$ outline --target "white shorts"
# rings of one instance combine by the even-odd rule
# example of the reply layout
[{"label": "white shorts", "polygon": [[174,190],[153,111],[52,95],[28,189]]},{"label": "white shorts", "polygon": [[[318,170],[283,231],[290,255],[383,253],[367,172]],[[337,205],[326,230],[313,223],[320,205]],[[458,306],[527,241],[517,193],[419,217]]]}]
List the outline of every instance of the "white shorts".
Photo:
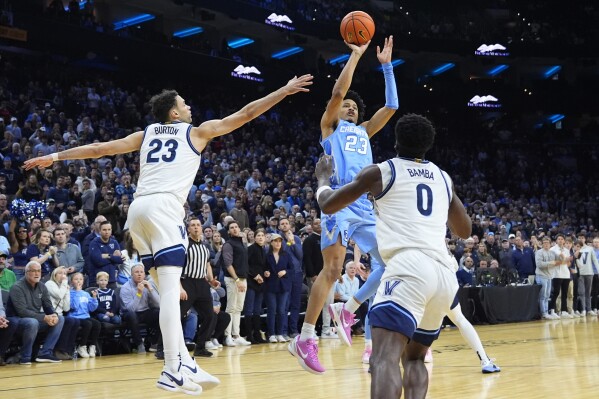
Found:
[{"label": "white shorts", "polygon": [[426,346],[430,346],[438,336],[443,319],[449,311],[454,301],[458,288],[457,280],[448,255],[447,261],[442,261],[440,257],[432,257],[417,249],[407,249],[400,252],[391,258],[387,264],[371,310],[369,314],[370,323],[372,327],[379,327],[398,332]]},{"label": "white shorts", "polygon": [[129,209],[127,222],[133,242],[147,270],[154,266],[184,266],[186,259],[186,250],[188,243],[184,219],[185,213],[183,207],[174,195],[168,194],[151,194],[137,197],[132,203]]}]

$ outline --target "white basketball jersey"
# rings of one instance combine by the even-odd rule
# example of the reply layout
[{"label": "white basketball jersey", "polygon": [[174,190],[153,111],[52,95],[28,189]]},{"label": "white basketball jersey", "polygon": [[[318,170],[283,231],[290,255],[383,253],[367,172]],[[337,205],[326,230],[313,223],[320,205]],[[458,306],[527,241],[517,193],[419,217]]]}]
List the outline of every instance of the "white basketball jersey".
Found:
[{"label": "white basketball jersey", "polygon": [[152,124],[146,127],[140,151],[140,175],[135,196],[140,196],[159,193],[170,193],[175,195],[181,204],[185,202],[201,161],[201,153],[194,148],[190,138],[191,124],[178,122],[164,124],[160,123]]},{"label": "white basketball jersey", "polygon": [[395,158],[378,164],[382,175],[382,183],[383,191],[375,199],[375,208],[377,216],[376,232],[379,251],[383,259],[389,259],[399,250],[410,248],[416,248],[437,254],[436,258],[446,260],[448,252],[445,240],[448,210],[452,197],[452,182],[448,175],[432,162],[401,158]]}]

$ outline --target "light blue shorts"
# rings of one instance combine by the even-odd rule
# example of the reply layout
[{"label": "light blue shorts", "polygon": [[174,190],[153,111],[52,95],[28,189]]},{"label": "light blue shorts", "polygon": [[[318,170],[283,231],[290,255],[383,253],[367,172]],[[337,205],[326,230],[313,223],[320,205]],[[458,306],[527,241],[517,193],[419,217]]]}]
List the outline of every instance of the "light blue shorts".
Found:
[{"label": "light blue shorts", "polygon": [[321,249],[324,249],[336,243],[338,235],[341,235],[341,241],[343,246],[347,246],[347,243],[350,238],[354,240],[362,252],[366,253],[377,247],[376,236],[376,220],[372,203],[365,198],[360,198],[355,202],[338,212],[332,215],[327,215],[322,212],[321,219],[322,232],[321,237]]}]

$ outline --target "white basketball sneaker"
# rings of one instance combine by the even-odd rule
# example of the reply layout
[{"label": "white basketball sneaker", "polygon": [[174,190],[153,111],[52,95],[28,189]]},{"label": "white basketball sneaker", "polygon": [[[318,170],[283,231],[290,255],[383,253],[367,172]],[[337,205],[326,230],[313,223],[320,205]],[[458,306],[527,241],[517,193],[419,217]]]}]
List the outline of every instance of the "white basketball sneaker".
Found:
[{"label": "white basketball sneaker", "polygon": [[196,396],[202,394],[202,387],[199,385],[191,381],[187,375],[181,372],[173,373],[165,368],[162,372],[156,384],[158,388],[172,392],[181,392],[190,395]]},{"label": "white basketball sneaker", "polygon": [[220,384],[220,380],[205,371],[198,366],[193,357],[193,365],[187,365],[181,362],[180,368],[181,372],[187,376],[192,382],[201,386],[204,390],[208,390],[214,388]]}]

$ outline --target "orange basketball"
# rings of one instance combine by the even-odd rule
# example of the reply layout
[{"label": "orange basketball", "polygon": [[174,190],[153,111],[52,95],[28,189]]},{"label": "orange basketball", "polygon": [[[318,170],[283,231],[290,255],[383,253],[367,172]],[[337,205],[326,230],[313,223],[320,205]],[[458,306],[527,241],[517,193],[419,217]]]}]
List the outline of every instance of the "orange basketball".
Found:
[{"label": "orange basketball", "polygon": [[362,45],[368,42],[373,36],[375,32],[375,25],[373,19],[366,13],[362,11],[354,11],[349,13],[342,19],[340,27],[340,32],[343,39],[347,42],[353,44]]}]

